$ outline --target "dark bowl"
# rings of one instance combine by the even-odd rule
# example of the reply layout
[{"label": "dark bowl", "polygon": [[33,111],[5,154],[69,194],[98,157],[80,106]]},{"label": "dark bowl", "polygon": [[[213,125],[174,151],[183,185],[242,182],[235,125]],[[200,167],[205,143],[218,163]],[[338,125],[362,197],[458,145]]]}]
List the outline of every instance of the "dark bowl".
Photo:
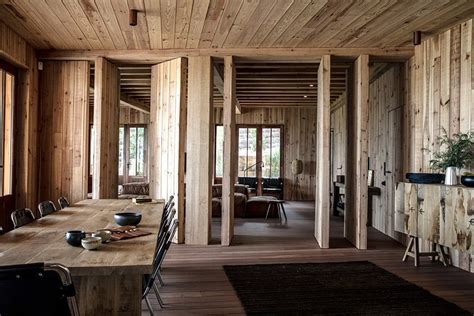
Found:
[{"label": "dark bowl", "polygon": [[142,214],[139,212],[123,212],[121,213],[117,213],[114,215],[114,219],[117,224],[121,226],[137,226],[140,222],[142,218]]},{"label": "dark bowl", "polygon": [[461,182],[464,186],[469,187],[474,187],[474,176],[462,176],[461,178]]},{"label": "dark bowl", "polygon": [[443,183],[445,179],[445,175],[443,174],[431,173],[407,173],[406,176],[410,183],[431,184]]},{"label": "dark bowl", "polygon": [[85,232],[83,231],[75,230],[71,230],[73,231],[68,231],[65,236],[66,241],[67,241],[70,245],[78,247],[83,245],[81,245],[81,240],[86,237]]}]

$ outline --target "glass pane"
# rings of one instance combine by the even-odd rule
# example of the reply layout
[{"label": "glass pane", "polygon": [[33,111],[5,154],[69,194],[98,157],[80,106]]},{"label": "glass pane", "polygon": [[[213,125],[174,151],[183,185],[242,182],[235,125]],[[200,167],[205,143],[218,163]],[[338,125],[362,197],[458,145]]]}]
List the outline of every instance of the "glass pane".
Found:
[{"label": "glass pane", "polygon": [[137,174],[137,128],[130,128],[129,131],[129,142],[130,140],[129,147],[129,157],[128,166],[129,170],[128,175],[131,176],[136,176]]},{"label": "glass pane", "polygon": [[124,127],[120,127],[119,130],[119,146],[118,169],[118,174],[121,176],[123,176],[124,164],[124,138],[125,140],[124,133]]},{"label": "glass pane", "polygon": [[216,159],[215,164],[215,176],[218,177],[222,177],[223,173],[223,159],[224,143],[223,126],[216,126],[216,151],[215,155]]},{"label": "glass pane", "polygon": [[281,129],[279,128],[272,128],[271,131],[272,134],[271,139],[271,166],[270,177],[273,178],[279,178],[280,176],[280,152],[281,144],[280,139]]},{"label": "glass pane", "polygon": [[256,159],[257,135],[257,128],[239,128],[239,162],[238,160],[239,171],[238,175],[242,177],[244,176],[251,177],[256,177],[256,165],[255,167]]},{"label": "glass pane", "polygon": [[141,127],[137,129],[137,176],[144,176],[144,168],[145,160],[144,156],[145,154],[144,150],[145,134],[145,128]]},{"label": "glass pane", "polygon": [[264,165],[262,169],[262,177],[265,178],[270,178],[271,176],[271,149],[272,151],[271,142],[271,128],[262,128],[262,158]]}]

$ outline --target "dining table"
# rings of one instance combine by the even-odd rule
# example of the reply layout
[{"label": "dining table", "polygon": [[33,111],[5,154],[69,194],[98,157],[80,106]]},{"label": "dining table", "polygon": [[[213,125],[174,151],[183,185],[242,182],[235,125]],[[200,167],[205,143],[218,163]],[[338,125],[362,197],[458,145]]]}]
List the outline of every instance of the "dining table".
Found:
[{"label": "dining table", "polygon": [[[159,201],[137,205],[128,199],[88,199],[67,207],[0,236],[0,265],[12,265],[42,262],[47,263],[58,263],[67,267],[71,273],[76,291],[76,297],[81,315],[141,315],[142,288],[143,275],[151,273],[160,222],[164,203]],[[72,230],[81,230],[87,232],[93,232],[97,230],[114,228],[118,226],[114,221],[114,214],[122,211],[133,212],[141,212],[142,218],[137,228],[152,234],[134,238],[112,241],[102,244],[97,250],[87,250],[81,247],[75,247],[68,244],[65,239],[65,232]]]}]

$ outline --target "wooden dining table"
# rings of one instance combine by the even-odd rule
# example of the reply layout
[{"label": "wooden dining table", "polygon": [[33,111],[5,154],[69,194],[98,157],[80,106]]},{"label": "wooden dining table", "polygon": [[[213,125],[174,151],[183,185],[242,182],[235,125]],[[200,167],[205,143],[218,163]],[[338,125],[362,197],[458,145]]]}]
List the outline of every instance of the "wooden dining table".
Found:
[{"label": "wooden dining table", "polygon": [[[141,315],[142,280],[144,274],[149,274],[152,270],[152,265],[163,206],[163,202],[136,205],[129,200],[85,200],[0,236],[0,265],[9,265],[39,262],[62,264],[70,270],[76,290],[76,294],[81,315]],[[122,211],[138,211],[142,213],[142,219],[137,228],[153,233],[135,238],[110,242],[102,245],[97,250],[87,250],[81,247],[74,247],[69,245],[64,238],[66,232],[70,230],[82,230],[88,232],[119,226],[114,222],[114,214]]]}]

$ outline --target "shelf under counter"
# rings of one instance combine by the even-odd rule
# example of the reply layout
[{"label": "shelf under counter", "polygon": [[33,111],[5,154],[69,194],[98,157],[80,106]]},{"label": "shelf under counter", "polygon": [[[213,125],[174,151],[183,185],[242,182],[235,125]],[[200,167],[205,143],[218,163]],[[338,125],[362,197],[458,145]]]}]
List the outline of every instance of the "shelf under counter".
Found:
[{"label": "shelf under counter", "polygon": [[395,197],[395,211],[394,218],[396,231],[436,243],[447,247],[474,254],[474,188],[466,187],[461,185],[451,186],[440,184],[419,184],[413,183],[401,182],[397,183]]}]

